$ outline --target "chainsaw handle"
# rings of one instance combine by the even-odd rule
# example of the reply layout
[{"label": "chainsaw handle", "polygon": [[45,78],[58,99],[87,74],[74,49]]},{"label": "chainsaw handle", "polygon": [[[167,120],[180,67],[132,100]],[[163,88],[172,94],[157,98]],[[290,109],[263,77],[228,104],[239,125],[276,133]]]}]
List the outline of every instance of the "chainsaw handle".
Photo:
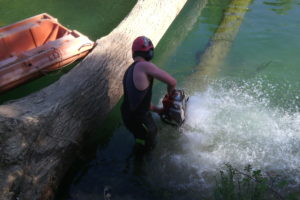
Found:
[{"label": "chainsaw handle", "polygon": [[162,112],[163,114],[163,108],[161,108],[152,104],[150,106],[150,110],[160,115]]},{"label": "chainsaw handle", "polygon": [[178,124],[174,123],[170,121],[169,122],[167,115],[166,116],[163,112],[162,114],[159,114],[162,121],[165,123],[174,127],[178,127]]}]

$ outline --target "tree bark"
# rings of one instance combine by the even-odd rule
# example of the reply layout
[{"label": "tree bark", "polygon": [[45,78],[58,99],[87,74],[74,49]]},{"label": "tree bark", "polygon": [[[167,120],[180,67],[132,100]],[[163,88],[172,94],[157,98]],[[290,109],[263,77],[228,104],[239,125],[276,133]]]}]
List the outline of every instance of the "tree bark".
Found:
[{"label": "tree bark", "polygon": [[87,136],[83,134],[93,128],[95,123],[99,124],[103,120],[118,101],[122,95],[122,77],[125,70],[132,61],[131,54],[131,44],[136,37],[142,35],[148,36],[156,45],[169,26],[185,4],[187,0],[139,0],[128,16],[107,36],[97,40],[97,46],[84,60],[56,82],[48,87],[36,93],[7,104],[0,106],[0,200],[25,199],[53,199],[53,195],[62,177],[74,159],[74,151],[83,145],[83,141]]}]

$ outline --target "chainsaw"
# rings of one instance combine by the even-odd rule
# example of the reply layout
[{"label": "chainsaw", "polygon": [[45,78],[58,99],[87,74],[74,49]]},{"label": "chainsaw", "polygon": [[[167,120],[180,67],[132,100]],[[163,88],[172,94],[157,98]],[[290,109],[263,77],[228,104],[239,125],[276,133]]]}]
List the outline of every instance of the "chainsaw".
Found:
[{"label": "chainsaw", "polygon": [[182,125],[185,119],[186,105],[188,99],[185,94],[183,90],[174,90],[170,95],[168,94],[165,95],[162,101],[163,107],[163,111],[161,115],[160,116],[162,121],[170,125],[178,127]]}]

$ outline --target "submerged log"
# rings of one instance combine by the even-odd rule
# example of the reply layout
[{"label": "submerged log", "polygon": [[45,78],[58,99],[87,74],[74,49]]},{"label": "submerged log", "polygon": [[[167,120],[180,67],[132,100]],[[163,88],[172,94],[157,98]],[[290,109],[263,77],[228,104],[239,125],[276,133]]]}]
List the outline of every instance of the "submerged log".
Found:
[{"label": "submerged log", "polygon": [[139,0],[128,16],[107,36],[97,40],[97,46],[84,60],[56,82],[45,89],[21,99],[0,106],[0,194],[1,200],[24,199],[52,199],[58,184],[74,158],[74,151],[81,146],[86,137],[85,133],[103,120],[119,100],[122,94],[121,80],[124,72],[132,61],[131,54],[131,44],[135,37],[145,35],[152,39],[153,43],[157,44],[169,26],[185,4],[187,0]]},{"label": "submerged log", "polygon": [[215,33],[211,39],[210,44],[205,50],[200,59],[200,62],[198,66],[196,66],[195,71],[189,78],[187,89],[188,88],[192,90],[206,88],[207,84],[205,78],[211,78],[215,76],[220,69],[221,62],[222,62],[230,50],[230,48],[239,30],[245,15],[248,10],[248,7],[252,0],[232,0],[224,13],[223,18]]}]

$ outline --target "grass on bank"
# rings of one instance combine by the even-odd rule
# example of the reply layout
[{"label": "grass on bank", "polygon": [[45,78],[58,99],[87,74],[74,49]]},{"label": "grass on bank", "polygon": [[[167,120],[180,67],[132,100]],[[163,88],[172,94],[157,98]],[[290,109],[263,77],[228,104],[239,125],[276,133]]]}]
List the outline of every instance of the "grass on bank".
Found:
[{"label": "grass on bank", "polygon": [[251,165],[246,166],[243,171],[240,171],[229,164],[225,164],[226,167],[224,171],[220,171],[220,176],[216,180],[216,187],[214,193],[214,199],[219,200],[283,200],[296,200],[300,198],[300,191],[290,191],[291,182],[287,178],[280,175],[263,173],[261,170],[253,169]]}]

